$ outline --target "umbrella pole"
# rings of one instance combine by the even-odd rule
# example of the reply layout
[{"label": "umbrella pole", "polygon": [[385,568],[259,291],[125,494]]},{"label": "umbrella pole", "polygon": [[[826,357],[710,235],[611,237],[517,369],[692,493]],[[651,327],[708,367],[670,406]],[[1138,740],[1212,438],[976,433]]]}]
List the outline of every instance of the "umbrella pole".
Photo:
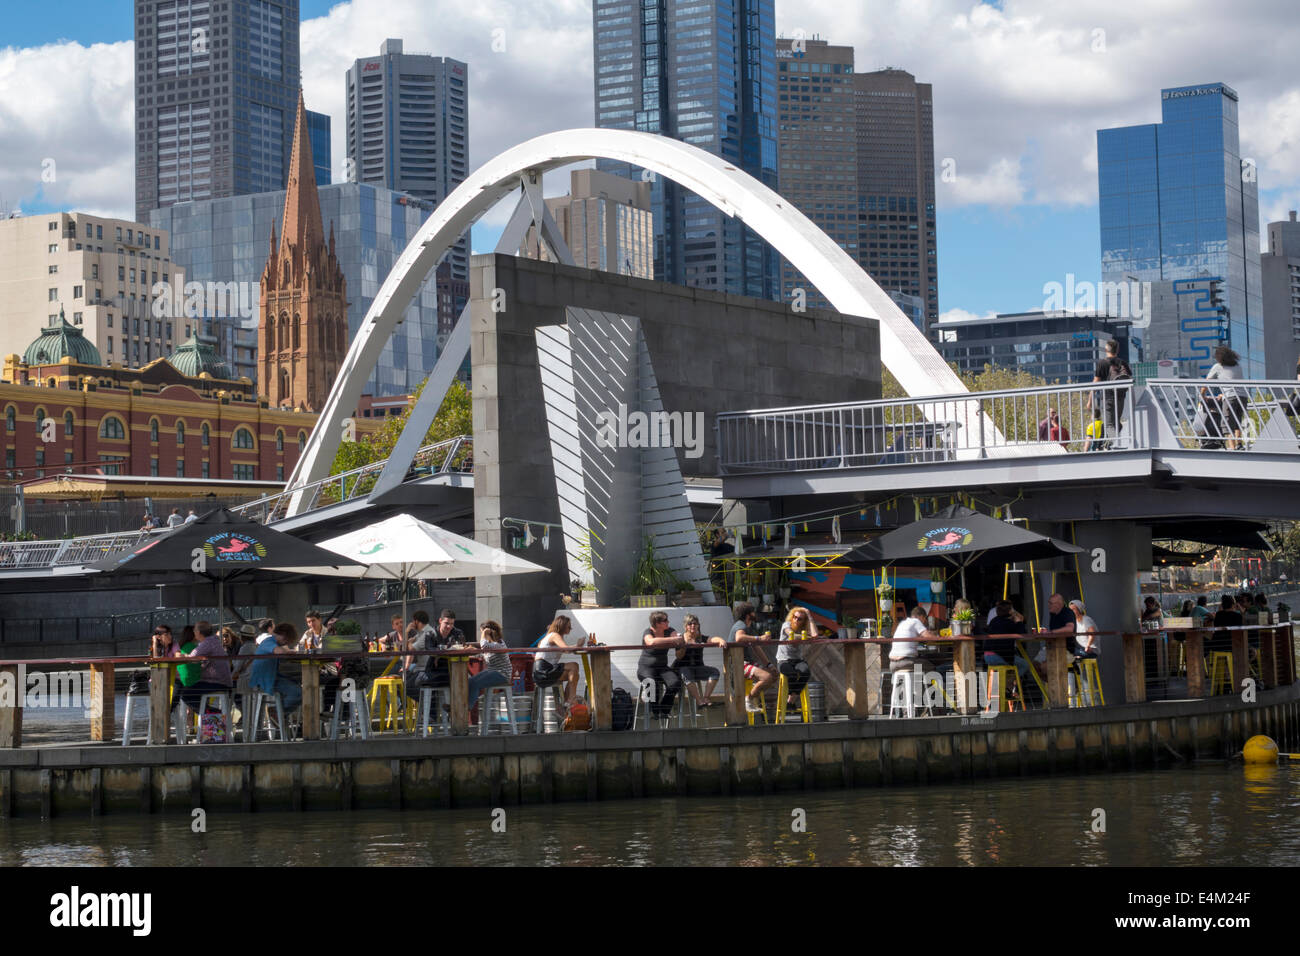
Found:
[{"label": "umbrella pole", "polygon": [[403,565],[401,581],[401,586],[402,592],[401,596],[402,602],[402,627],[404,635],[409,620],[407,612],[407,567]]}]

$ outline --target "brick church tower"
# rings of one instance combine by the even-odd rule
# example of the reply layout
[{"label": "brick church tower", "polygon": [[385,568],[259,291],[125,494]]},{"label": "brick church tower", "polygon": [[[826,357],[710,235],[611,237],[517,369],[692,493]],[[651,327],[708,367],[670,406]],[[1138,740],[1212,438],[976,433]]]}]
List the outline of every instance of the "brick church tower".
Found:
[{"label": "brick church tower", "polygon": [[261,281],[260,316],[258,340],[259,392],[267,397],[271,407],[321,411],[348,348],[346,282],[335,255],[332,222],[327,243],[324,235],[303,98],[300,89],[282,227],[278,245],[274,227],[271,232],[269,257]]}]

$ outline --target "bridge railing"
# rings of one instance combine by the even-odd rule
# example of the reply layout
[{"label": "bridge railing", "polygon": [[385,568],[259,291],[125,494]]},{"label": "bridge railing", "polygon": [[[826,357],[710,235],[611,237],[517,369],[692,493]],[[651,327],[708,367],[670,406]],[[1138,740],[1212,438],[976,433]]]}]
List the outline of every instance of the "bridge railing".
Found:
[{"label": "bridge railing", "polygon": [[[364,497],[373,490],[388,461],[382,460],[310,483],[299,488],[284,491],[249,502],[231,510],[268,524],[286,517],[294,496],[302,494],[298,514]],[[460,436],[422,447],[415,455],[405,480],[413,480],[443,474],[467,474],[472,472],[472,437]]]},{"label": "bridge railing", "polygon": [[1193,449],[1220,449],[1292,454],[1300,450],[1300,381],[1151,380],[1146,385],[1152,402],[1167,424],[1178,447]]},{"label": "bridge railing", "polygon": [[67,539],[8,542],[0,542],[0,570],[45,568],[88,564],[102,559],[113,553],[134,547],[154,534],[162,532],[133,531]]},{"label": "bridge railing", "polygon": [[[946,461],[1128,450],[1144,446],[1145,437],[1129,426],[1135,390],[1130,380],[1112,382],[744,411],[721,413],[717,419],[719,462],[723,474],[914,465]],[[988,416],[997,431],[981,427],[981,413]]]}]

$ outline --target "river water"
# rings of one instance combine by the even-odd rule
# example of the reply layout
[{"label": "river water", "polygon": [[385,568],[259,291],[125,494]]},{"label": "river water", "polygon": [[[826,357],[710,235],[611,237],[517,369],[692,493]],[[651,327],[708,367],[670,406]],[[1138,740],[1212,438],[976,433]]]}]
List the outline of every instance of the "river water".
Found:
[{"label": "river water", "polygon": [[232,814],[210,814],[203,833],[194,833],[189,815],[0,820],[0,866],[33,865],[289,866],[304,865],[811,865],[998,865],[1253,866],[1300,865],[1300,765],[1258,768],[1215,762],[1158,771],[981,781],[957,785],[781,794],[763,797],[651,799],[513,807],[495,815],[491,809]]}]

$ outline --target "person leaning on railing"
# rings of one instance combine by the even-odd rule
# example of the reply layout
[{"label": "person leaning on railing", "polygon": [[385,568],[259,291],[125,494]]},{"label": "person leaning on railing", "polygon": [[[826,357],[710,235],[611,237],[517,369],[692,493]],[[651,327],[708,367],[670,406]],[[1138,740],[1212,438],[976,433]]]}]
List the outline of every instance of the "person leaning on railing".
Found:
[{"label": "person leaning on railing", "polygon": [[651,715],[657,719],[664,719],[670,715],[675,698],[681,687],[681,680],[677,672],[668,666],[667,653],[670,648],[680,647],[684,642],[669,625],[667,614],[661,610],[650,613],[648,628],[643,632],[642,639],[643,648],[638,663],[636,675],[639,682],[654,681],[657,689],[662,688],[648,704]]}]

